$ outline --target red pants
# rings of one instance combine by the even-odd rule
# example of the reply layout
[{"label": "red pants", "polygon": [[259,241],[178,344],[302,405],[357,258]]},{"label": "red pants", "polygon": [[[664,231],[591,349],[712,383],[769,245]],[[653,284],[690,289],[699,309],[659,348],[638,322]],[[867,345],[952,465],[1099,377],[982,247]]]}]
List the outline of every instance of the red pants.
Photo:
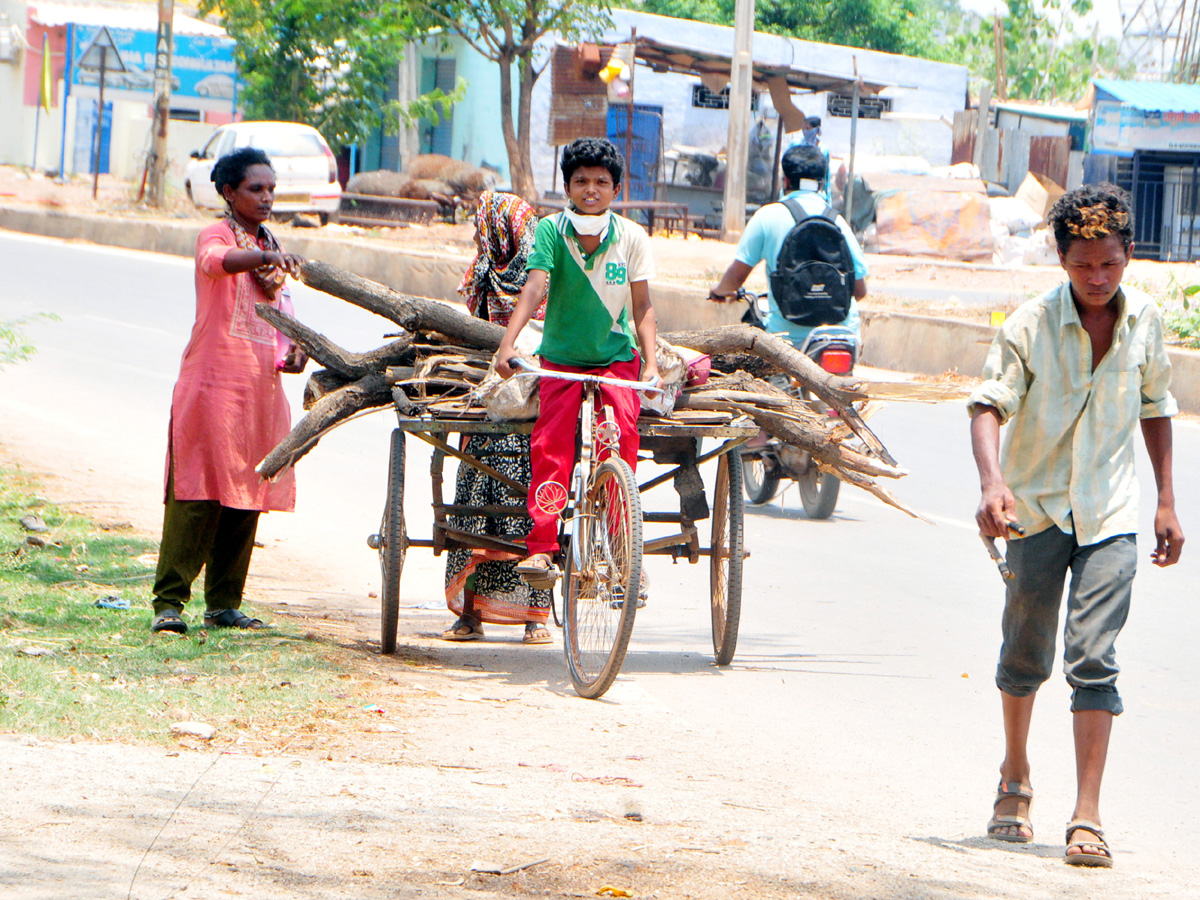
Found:
[{"label": "red pants", "polygon": [[[566,507],[567,495],[574,466],[579,415],[584,385],[579,382],[543,377],[539,383],[540,411],[532,433],[531,444],[532,481],[526,505],[534,522],[526,542],[529,554],[542,553],[554,554],[558,549],[558,528],[560,515]],[[636,422],[640,411],[640,399],[635,390],[600,384],[599,394],[619,428],[619,448],[621,457],[635,470],[639,444]],[[613,363],[602,368],[582,368],[541,361],[541,366],[547,370],[601,375],[626,380],[637,380],[640,373],[640,359],[636,354],[633,360]]]}]

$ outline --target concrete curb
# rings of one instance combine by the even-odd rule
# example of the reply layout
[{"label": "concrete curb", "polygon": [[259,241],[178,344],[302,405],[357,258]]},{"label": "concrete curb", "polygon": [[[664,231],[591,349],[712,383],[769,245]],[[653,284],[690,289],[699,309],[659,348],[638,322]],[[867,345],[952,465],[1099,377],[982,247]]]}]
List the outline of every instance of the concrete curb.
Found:
[{"label": "concrete curb", "polygon": [[[864,365],[917,374],[937,375],[950,371],[976,376],[981,372],[989,346],[997,330],[992,326],[945,318],[898,313],[865,312],[863,316]],[[1167,348],[1172,365],[1172,391],[1182,412],[1200,413],[1200,351],[1177,348]]]},{"label": "concrete curb", "polygon": [[[914,374],[938,375],[948,371],[975,376],[981,371],[995,327],[953,319],[900,313],[864,311],[864,364]],[[317,232],[312,237],[289,235],[287,249],[310,258],[323,260],[400,291],[454,303],[461,302],[457,291],[466,263],[462,258],[400,249],[349,237],[326,237]],[[0,229],[186,257],[193,256],[198,233],[204,225],[196,222],[125,218],[16,207],[0,206]],[[708,303],[698,289],[656,280],[651,289],[660,331],[701,329],[740,322],[741,305]],[[1172,389],[1182,411],[1200,414],[1200,352],[1173,348],[1169,350],[1173,368]]]}]

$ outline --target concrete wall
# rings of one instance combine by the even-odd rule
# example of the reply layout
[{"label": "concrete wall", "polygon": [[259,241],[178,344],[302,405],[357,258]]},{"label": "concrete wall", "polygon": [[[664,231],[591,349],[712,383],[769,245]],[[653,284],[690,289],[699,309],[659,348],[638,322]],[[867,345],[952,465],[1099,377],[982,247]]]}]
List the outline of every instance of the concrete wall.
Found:
[{"label": "concrete wall", "polygon": [[[16,45],[14,59],[9,62],[0,62],[0,161],[21,165],[30,165],[32,146],[27,150],[24,139],[27,124],[32,126],[32,118],[27,123],[24,111],[24,68],[28,54],[20,45]],[[18,26],[24,44],[27,18],[26,3],[13,0],[0,0],[0,14],[7,16],[7,21],[0,19],[0,25],[5,27]],[[43,113],[43,124],[50,117]]]}]

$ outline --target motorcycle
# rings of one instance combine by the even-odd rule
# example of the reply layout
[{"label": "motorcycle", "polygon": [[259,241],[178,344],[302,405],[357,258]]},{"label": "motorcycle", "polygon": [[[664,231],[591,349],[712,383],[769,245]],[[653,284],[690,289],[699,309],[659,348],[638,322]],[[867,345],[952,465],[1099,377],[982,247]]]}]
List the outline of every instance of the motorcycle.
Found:
[{"label": "motorcycle", "polygon": [[[775,495],[782,478],[796,481],[804,510],[810,519],[826,519],[834,513],[841,483],[835,475],[820,471],[808,453],[764,435],[742,447],[743,484],[747,500],[753,505],[767,504]],[[839,324],[815,327],[799,349],[826,371],[838,375],[850,375],[858,356],[858,342],[852,330]],[[769,308],[767,296],[739,290],[737,296],[749,304],[742,322],[764,329]],[[780,375],[767,379],[794,396],[810,402],[814,408],[836,417],[837,412],[819,401],[814,401],[808,392],[786,376]]]}]

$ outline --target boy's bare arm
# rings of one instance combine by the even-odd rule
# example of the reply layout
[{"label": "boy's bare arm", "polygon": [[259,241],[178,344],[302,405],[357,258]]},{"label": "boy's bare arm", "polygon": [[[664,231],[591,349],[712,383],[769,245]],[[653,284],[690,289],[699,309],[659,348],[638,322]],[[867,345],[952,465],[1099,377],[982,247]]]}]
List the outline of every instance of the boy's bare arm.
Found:
[{"label": "boy's bare arm", "polygon": [[1008,538],[1007,523],[1014,520],[1015,510],[1015,498],[1004,480],[999,463],[999,446],[1000,414],[994,407],[982,405],[976,408],[971,424],[972,449],[980,478],[981,500],[976,516],[976,520],[982,534],[993,537]]},{"label": "boy's bare arm", "polygon": [[648,381],[659,377],[656,354],[656,343],[657,335],[655,314],[651,302],[647,280],[643,280],[630,283],[635,330],[637,334],[643,362],[642,380]]},{"label": "boy's bare arm", "polygon": [[545,293],[548,273],[538,269],[528,269],[527,278],[509,320],[506,330],[496,354],[496,371],[504,378],[510,377],[514,371],[507,361],[516,356],[515,342],[521,330],[533,316]]},{"label": "boy's bare arm", "polygon": [[1184,541],[1182,530],[1177,518],[1173,490],[1173,437],[1171,419],[1167,417],[1141,419],[1141,427],[1145,444],[1150,458],[1157,488],[1157,508],[1155,518],[1156,547],[1151,558],[1156,566],[1169,566],[1179,561]]}]

